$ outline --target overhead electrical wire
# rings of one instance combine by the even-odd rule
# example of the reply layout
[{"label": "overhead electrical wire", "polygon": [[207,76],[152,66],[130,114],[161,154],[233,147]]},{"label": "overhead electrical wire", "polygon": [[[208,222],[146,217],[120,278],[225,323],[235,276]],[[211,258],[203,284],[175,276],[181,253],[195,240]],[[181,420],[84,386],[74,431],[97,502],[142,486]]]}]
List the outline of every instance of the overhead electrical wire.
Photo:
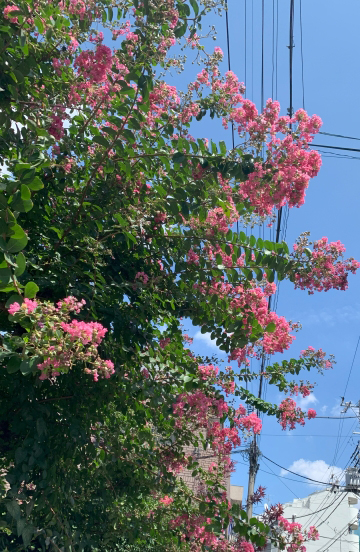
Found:
[{"label": "overhead electrical wire", "polygon": [[[302,478],[319,484],[328,486],[332,484],[330,483],[319,481],[314,479],[297,473],[293,471],[288,469],[274,461],[269,458],[263,454],[261,455],[267,460],[284,470],[297,476]],[[345,487],[345,485],[336,485],[336,487]]]},{"label": "overhead electrical wire", "polygon": [[356,521],[357,517],[350,521],[350,524],[346,523],[344,527],[341,529],[338,536],[334,535],[333,539],[335,539],[330,543],[325,543],[319,550],[318,548],[318,552],[324,552],[328,550],[329,550],[329,546],[333,546],[341,537],[345,535],[345,534],[349,529],[349,525],[350,525]]},{"label": "overhead electrical wire", "polygon": [[349,419],[358,419],[358,417],[356,416],[348,416],[344,417],[338,416],[317,416],[313,419],[340,419],[344,420]]},{"label": "overhead electrical wire", "polygon": [[[346,382],[344,391],[343,394],[343,398],[344,396],[345,398],[348,387],[352,372],[356,357],[360,341],[360,337],[359,335],[357,342],[351,365],[350,368]],[[333,460],[333,465],[335,465],[339,451],[340,445],[340,436],[342,431],[343,425],[343,419],[341,419],[339,423],[338,434],[337,441],[336,442]]]},{"label": "overhead electrical wire", "polygon": [[[340,503],[344,494],[340,493],[335,495],[335,499],[329,504],[325,506],[326,502],[330,497],[330,494],[326,494],[321,502],[317,511],[315,511],[313,515],[308,519],[307,519],[303,525],[303,529],[305,530],[311,526],[315,525],[317,529],[320,523],[321,526],[322,524],[321,520],[326,513],[340,498]],[[335,512],[336,506],[334,510]]]},{"label": "overhead electrical wire", "polygon": [[299,12],[300,34],[300,42],[301,64],[302,86],[302,104],[304,111],[305,109],[305,96],[304,75],[304,66],[303,45],[303,36],[302,15],[302,0],[300,0],[299,3]]},{"label": "overhead electrical wire", "polygon": [[[326,510],[334,504],[338,497],[336,495],[336,497],[333,502],[329,505],[317,510],[311,512],[307,514],[304,514],[300,516],[296,515],[296,520],[302,518],[306,517],[311,516],[320,512]],[[284,518],[287,519],[292,519],[290,518]]]},{"label": "overhead electrical wire", "polygon": [[346,393],[350,379],[354,364],[358,349],[360,341],[360,334],[356,345],[355,351],[350,369],[346,384],[344,394],[343,396],[345,397],[346,395]]},{"label": "overhead electrical wire", "polygon": [[349,151],[360,152],[360,149],[356,148],[350,148],[335,146],[319,144],[316,144],[312,143],[308,145],[312,147],[317,147],[333,149],[338,150]]},{"label": "overhead electrical wire", "polygon": [[[329,513],[327,517],[317,524],[317,529],[326,522],[337,509],[341,504],[343,500],[344,495],[340,494],[339,494],[337,498],[338,502],[333,510]],[[346,492],[345,497],[348,495],[348,492]]]},{"label": "overhead electrical wire", "polygon": [[[298,500],[299,497],[294,492],[283,480],[283,478],[280,478],[280,481]],[[263,458],[262,459],[262,460],[265,464],[271,471],[274,475],[278,475],[272,470],[271,466],[270,466],[265,462]]]},{"label": "overhead electrical wire", "polygon": [[317,134],[320,134],[335,137],[346,139],[355,140],[360,141],[360,138],[358,137],[352,137],[344,135],[337,134],[325,132],[323,131],[321,131]]}]

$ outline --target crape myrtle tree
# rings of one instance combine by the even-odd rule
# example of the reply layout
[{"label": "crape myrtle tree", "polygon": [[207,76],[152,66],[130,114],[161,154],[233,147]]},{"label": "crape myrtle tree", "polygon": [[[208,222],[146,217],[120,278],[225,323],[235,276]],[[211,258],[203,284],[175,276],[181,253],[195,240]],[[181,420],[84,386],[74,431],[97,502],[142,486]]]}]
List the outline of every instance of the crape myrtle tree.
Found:
[{"label": "crape myrtle tree", "polygon": [[[297,288],[313,291],[347,288],[347,273],[356,271],[360,263],[343,257],[344,247],[324,238],[312,244],[304,233],[290,253],[288,246],[232,231],[235,223],[261,223],[283,206],[300,207],[307,187],[320,168],[320,155],[307,147],[322,121],[300,109],[291,118],[279,115],[279,103],[269,100],[261,114],[244,95],[244,88],[234,73],[220,74],[221,49],[206,54],[200,42],[201,24],[207,11],[219,9],[212,0],[22,0],[13,3],[1,2],[0,54],[0,258],[1,385],[0,432],[1,491],[0,549],[11,551],[211,550],[228,552],[261,550],[269,537],[293,551],[302,549],[304,540],[317,538],[314,527],[305,534],[299,525],[280,520],[281,509],[271,508],[262,520],[247,520],[245,512],[227,501],[223,479],[232,471],[230,456],[242,437],[262,430],[257,414],[247,415],[244,403],[278,419],[285,429],[314,416],[315,411],[302,412],[290,396],[309,393],[310,384],[290,381],[304,369],[325,369],[332,364],[323,351],[309,347],[299,358],[270,365],[262,375],[289,396],[278,406],[260,400],[245,390],[245,382],[260,376],[250,371],[248,360],[288,350],[296,327],[267,307],[276,287],[273,279],[290,279]],[[239,367],[220,370],[211,360],[194,356],[182,328],[182,318],[202,327]],[[202,58],[201,72],[181,93],[165,80],[170,68],[181,69],[182,59],[171,54],[178,41]],[[208,115],[234,127],[239,145],[230,151],[225,144],[191,137],[198,120]],[[185,444],[205,449],[208,442],[215,460],[207,471],[183,451]],[[203,483],[196,496],[176,475],[186,468]],[[224,538],[230,521],[238,537],[233,543]],[[261,488],[252,499],[261,498]]]}]

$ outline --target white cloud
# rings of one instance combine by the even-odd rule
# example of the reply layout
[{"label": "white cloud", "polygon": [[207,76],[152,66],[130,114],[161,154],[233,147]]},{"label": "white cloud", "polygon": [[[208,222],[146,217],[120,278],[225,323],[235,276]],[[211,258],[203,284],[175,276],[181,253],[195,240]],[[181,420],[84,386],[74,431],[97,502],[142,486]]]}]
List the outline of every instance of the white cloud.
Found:
[{"label": "white cloud", "polygon": [[328,408],[328,407],[327,405],[323,405],[320,409],[320,412],[323,414],[325,414]]},{"label": "white cloud", "polygon": [[[327,483],[332,482],[331,475],[334,475],[334,480],[342,481],[343,470],[339,467],[335,466],[331,466],[323,460],[317,460],[313,461],[302,459],[297,460],[290,465],[288,469],[300,475],[302,475],[317,481]],[[282,477],[287,475],[291,476],[293,475],[283,468],[280,473]],[[308,484],[317,487],[322,487],[322,486],[314,482],[309,481]]]},{"label": "white cloud", "polygon": [[210,333],[206,333],[202,334],[201,331],[197,331],[195,335],[194,336],[194,340],[197,340],[202,342],[202,344],[212,348],[217,349],[220,353],[220,351],[217,345],[216,346],[216,341],[211,339],[211,335]]},{"label": "white cloud", "polygon": [[319,402],[314,393],[310,393],[310,395],[301,398],[296,401],[299,407],[304,411],[305,411],[311,407],[311,405],[314,405]]}]

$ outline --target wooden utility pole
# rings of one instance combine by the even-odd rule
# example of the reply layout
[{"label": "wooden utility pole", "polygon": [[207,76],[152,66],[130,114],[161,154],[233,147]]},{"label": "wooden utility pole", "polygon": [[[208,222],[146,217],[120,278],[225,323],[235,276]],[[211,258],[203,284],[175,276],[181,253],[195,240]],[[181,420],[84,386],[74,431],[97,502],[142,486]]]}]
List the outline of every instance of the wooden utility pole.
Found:
[{"label": "wooden utility pole", "polygon": [[249,461],[249,476],[248,483],[247,506],[247,515],[249,521],[253,516],[253,501],[252,501],[254,493],[256,475],[259,468],[258,459],[260,455],[260,451],[257,445],[256,440],[256,435],[250,444],[249,448],[247,452],[248,457]]}]

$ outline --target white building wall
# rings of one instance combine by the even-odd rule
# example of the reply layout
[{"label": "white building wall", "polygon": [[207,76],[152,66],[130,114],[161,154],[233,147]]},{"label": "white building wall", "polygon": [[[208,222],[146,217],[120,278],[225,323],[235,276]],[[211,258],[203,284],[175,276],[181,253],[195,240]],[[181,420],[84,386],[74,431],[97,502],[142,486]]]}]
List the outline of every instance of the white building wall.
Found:
[{"label": "white building wall", "polygon": [[[290,503],[285,503],[283,516],[291,522],[295,516],[294,521],[300,523],[304,529],[308,529],[314,525],[318,530],[320,537],[318,541],[309,541],[305,543],[307,552],[359,552],[359,537],[351,532],[358,528],[358,509],[353,506],[358,502],[357,496],[353,493],[340,490],[332,493],[330,489],[315,492],[304,499],[297,499]],[[278,549],[268,546],[267,551],[275,552]]]}]

